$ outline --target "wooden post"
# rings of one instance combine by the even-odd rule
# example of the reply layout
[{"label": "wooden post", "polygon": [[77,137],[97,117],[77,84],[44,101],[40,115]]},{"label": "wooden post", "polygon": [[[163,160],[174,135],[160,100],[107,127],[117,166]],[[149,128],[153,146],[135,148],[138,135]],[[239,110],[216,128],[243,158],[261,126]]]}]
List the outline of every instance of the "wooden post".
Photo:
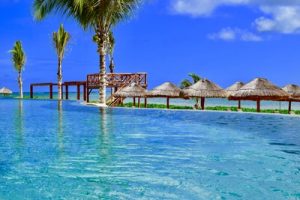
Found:
[{"label": "wooden post", "polygon": [[257,100],[257,112],[258,112],[262,111],[260,109],[260,100]]},{"label": "wooden post", "polygon": [[168,96],[167,98],[167,109],[169,109],[170,105],[170,100]]},{"label": "wooden post", "polygon": [[86,91],[86,95],[87,103],[91,102],[90,101],[89,94],[90,94],[89,89],[88,87]]},{"label": "wooden post", "polygon": [[67,85],[65,85],[66,92],[65,97],[66,95],[66,100],[70,99],[69,98],[69,86]]},{"label": "wooden post", "polygon": [[81,85],[77,84],[77,100],[80,100],[80,86]]},{"label": "wooden post", "polygon": [[86,96],[87,90],[86,92],[87,89],[85,83],[83,86],[83,91],[84,101],[88,100],[87,99],[87,94]]},{"label": "wooden post", "polygon": [[238,100],[238,109],[241,109],[241,100]]},{"label": "wooden post", "polygon": [[292,109],[292,103],[293,102],[289,101],[288,109],[288,113],[291,114],[291,109],[292,111],[291,107]]},{"label": "wooden post", "polygon": [[144,98],[144,107],[147,108],[147,98]]},{"label": "wooden post", "polygon": [[33,85],[30,85],[30,98],[33,99]]},{"label": "wooden post", "polygon": [[137,98],[133,97],[133,104],[134,108],[136,105],[136,99]]},{"label": "wooden post", "polygon": [[50,94],[50,99],[53,99],[53,85],[51,83],[49,86],[50,91],[49,96]]},{"label": "wooden post", "polygon": [[140,108],[140,97],[138,97],[138,108]]},{"label": "wooden post", "polygon": [[201,97],[201,109],[204,110],[205,110],[205,98],[203,97]]}]

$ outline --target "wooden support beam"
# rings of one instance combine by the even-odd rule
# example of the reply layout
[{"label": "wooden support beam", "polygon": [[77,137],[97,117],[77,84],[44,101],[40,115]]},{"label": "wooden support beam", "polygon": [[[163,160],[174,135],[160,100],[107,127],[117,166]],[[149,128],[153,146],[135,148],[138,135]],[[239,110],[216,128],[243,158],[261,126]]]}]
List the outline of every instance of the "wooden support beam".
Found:
[{"label": "wooden support beam", "polygon": [[50,99],[53,99],[53,84],[50,84],[49,87],[50,91],[49,95]]},{"label": "wooden support beam", "polygon": [[238,100],[238,109],[241,109],[241,100]]},{"label": "wooden support beam", "polygon": [[170,99],[171,98],[167,97],[167,109],[171,108],[170,107]]},{"label": "wooden support beam", "polygon": [[147,108],[147,98],[144,98],[144,107]]},{"label": "wooden support beam", "polygon": [[205,110],[205,98],[203,97],[201,97],[201,109],[204,110]]},{"label": "wooden support beam", "polygon": [[65,93],[66,100],[70,99],[69,98],[69,86],[67,85],[65,85],[66,92]]},{"label": "wooden support beam", "polygon": [[137,98],[133,97],[133,104],[134,108],[136,105],[136,99]]},{"label": "wooden support beam", "polygon": [[260,106],[260,100],[257,100],[257,112],[260,112],[261,111]]},{"label": "wooden support beam", "polygon": [[88,100],[87,99],[87,88],[85,83],[83,86],[83,93],[84,101]]},{"label": "wooden support beam", "polygon": [[77,100],[80,100],[80,86],[81,85],[77,84]]},{"label": "wooden support beam", "polygon": [[33,85],[30,85],[30,98],[33,99]]},{"label": "wooden support beam", "polygon": [[90,95],[90,91],[89,90],[91,89],[87,88],[86,96],[86,100],[88,104],[90,101],[90,97],[89,99]]},{"label": "wooden support beam", "polygon": [[292,102],[291,101],[287,102],[289,103],[288,108],[288,113],[291,114],[292,106]]},{"label": "wooden support beam", "polygon": [[138,108],[140,108],[140,97],[138,97]]}]

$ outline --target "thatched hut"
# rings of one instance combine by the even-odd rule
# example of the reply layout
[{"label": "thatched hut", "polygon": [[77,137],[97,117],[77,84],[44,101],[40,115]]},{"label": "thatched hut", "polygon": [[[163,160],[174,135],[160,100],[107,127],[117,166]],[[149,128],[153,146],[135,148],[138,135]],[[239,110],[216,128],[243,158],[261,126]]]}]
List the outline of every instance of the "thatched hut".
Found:
[{"label": "thatched hut", "polygon": [[[243,82],[237,82],[235,83],[229,87],[224,91],[226,91],[228,96],[229,96],[235,92],[236,92],[242,87],[245,85]],[[241,100],[238,100],[238,109],[241,109]]]},{"label": "thatched hut", "polygon": [[0,89],[0,94],[5,96],[8,95],[12,94],[13,92],[9,89],[4,87]]},{"label": "thatched hut", "polygon": [[229,100],[247,100],[256,101],[257,103],[257,112],[260,112],[260,104],[261,100],[265,100],[278,101],[287,99],[290,95],[280,88],[274,85],[266,79],[262,78],[257,78],[245,85],[236,92],[235,92],[229,96]]},{"label": "thatched hut", "polygon": [[192,98],[201,98],[201,109],[204,110],[205,108],[205,98],[225,98],[227,97],[227,93],[219,86],[212,82],[207,79],[202,79],[193,85],[183,90],[184,95],[189,97]]},{"label": "thatched hut", "polygon": [[167,108],[171,107],[170,106],[170,98],[180,98],[181,96],[182,90],[179,88],[174,84],[169,82],[166,82],[156,87],[152,90],[147,93],[147,97],[153,98],[160,97],[166,98],[167,100],[166,105],[167,103]]},{"label": "thatched hut", "polygon": [[299,102],[300,100],[300,87],[296,85],[292,84],[288,85],[284,86],[286,87],[281,88],[290,95],[289,99],[288,100],[289,103],[288,110],[290,114],[292,107],[292,102],[295,101]]},{"label": "thatched hut", "polygon": [[129,98],[133,98],[133,104],[135,107],[136,103],[136,98],[138,98],[138,107],[140,107],[140,98],[146,97],[146,89],[135,83],[130,84],[132,85],[127,86],[113,94],[115,96],[113,97]]}]

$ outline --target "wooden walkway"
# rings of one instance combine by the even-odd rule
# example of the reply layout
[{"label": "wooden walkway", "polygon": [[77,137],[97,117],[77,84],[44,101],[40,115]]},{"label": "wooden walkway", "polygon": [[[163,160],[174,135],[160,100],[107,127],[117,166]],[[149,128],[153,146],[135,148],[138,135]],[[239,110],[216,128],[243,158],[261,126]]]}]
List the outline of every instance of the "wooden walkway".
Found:
[{"label": "wooden walkway", "polygon": [[[100,83],[99,74],[88,74],[86,81],[74,81],[64,82],[62,85],[62,99],[69,100],[69,87],[77,87],[77,100],[81,100],[81,90],[83,94],[83,100],[89,102],[90,98],[90,93],[95,89],[99,89]],[[147,73],[106,73],[107,84],[107,88],[112,88],[113,93],[120,89],[124,88],[132,83],[136,83],[140,85],[146,89],[148,84],[147,81]],[[48,83],[32,83],[30,86],[30,98],[34,98],[34,88],[39,87],[49,87],[49,98],[53,100],[53,87],[59,84],[50,82]],[[108,102],[115,101],[113,95],[108,98]],[[80,89],[83,88],[83,90]]]}]

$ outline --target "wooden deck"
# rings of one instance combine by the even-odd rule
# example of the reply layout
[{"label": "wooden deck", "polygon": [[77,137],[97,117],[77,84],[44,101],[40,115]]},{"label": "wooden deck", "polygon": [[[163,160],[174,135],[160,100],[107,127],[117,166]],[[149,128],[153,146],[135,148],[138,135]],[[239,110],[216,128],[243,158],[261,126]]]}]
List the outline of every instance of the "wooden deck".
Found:
[{"label": "wooden deck", "polygon": [[[113,93],[120,89],[124,88],[132,83],[136,83],[140,85],[146,89],[148,84],[147,79],[147,73],[106,73],[107,85],[108,88],[113,88]],[[83,92],[83,100],[89,102],[89,97],[91,92],[95,89],[99,89],[100,85],[100,81],[99,74],[88,74],[86,81],[70,81],[62,83],[62,99],[69,99],[69,87],[77,87],[77,100],[81,100],[81,87],[83,87],[82,94]],[[34,98],[34,87],[49,87],[49,98],[53,100],[53,87],[59,85],[56,83],[49,82],[47,83],[34,83],[30,85],[30,98]],[[116,101],[112,96],[108,98],[108,101]]]}]

